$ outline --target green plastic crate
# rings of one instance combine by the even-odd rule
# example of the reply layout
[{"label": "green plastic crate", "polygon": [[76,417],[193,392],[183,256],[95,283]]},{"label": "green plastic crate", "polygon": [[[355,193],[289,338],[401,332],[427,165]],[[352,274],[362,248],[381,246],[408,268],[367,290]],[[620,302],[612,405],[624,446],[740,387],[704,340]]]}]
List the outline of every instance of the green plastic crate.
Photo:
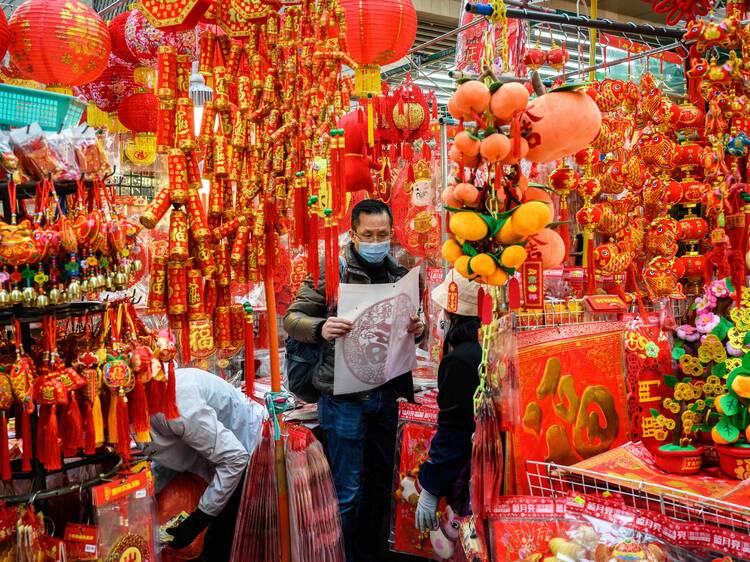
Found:
[{"label": "green plastic crate", "polygon": [[7,127],[23,127],[36,122],[46,131],[57,131],[62,128],[67,128],[79,124],[82,115],[86,107],[85,103],[71,96],[50,91],[32,89],[4,84],[0,84],[0,125]]}]

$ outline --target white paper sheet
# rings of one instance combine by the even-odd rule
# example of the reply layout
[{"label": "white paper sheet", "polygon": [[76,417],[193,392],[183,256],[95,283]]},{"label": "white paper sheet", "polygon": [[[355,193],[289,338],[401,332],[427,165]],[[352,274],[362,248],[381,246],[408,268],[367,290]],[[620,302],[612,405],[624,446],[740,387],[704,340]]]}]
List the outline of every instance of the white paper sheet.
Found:
[{"label": "white paper sheet", "polygon": [[334,395],[362,392],[376,388],[416,367],[416,349],[414,336],[407,332],[410,317],[417,313],[419,305],[419,268],[415,268],[396,283],[368,285],[356,284],[340,284],[337,315],[355,323],[349,335],[336,339],[335,354]]}]

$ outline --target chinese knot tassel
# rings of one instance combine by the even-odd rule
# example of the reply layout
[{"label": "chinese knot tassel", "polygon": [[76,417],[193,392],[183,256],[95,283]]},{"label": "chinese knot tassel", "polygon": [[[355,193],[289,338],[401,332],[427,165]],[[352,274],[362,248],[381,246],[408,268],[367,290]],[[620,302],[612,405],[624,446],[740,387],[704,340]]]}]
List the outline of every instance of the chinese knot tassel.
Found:
[{"label": "chinese knot tassel", "polygon": [[147,396],[148,407],[150,415],[152,415],[163,412],[164,404],[164,398],[166,390],[166,381],[160,381],[155,379],[150,380]]},{"label": "chinese knot tassel", "polygon": [[117,439],[116,450],[120,456],[124,461],[129,461],[131,457],[130,450],[130,442],[129,419],[127,398],[122,390],[113,396],[113,400],[116,404],[116,428]]},{"label": "chinese knot tassel", "polygon": [[245,311],[244,320],[244,333],[245,355],[245,392],[247,396],[252,398],[254,394],[255,366],[254,351],[254,317],[252,309]]},{"label": "chinese knot tassel", "polygon": [[118,440],[117,427],[117,411],[116,407],[117,405],[116,394],[112,393],[109,400],[107,427],[108,437],[107,441],[111,444],[116,445]]},{"label": "chinese knot tassel", "polygon": [[9,447],[7,429],[7,413],[4,409],[0,414],[0,475],[3,481],[7,481],[11,479],[11,470],[8,446]]},{"label": "chinese knot tassel", "polygon": [[92,405],[90,401],[86,400],[84,424],[85,428],[84,455],[92,455],[95,453],[96,445],[95,425]]},{"label": "chinese knot tassel", "polygon": [[59,470],[61,467],[61,455],[56,405],[42,405],[41,410],[37,434],[37,442],[42,451],[38,451],[37,457],[45,466],[49,470]]},{"label": "chinese knot tassel", "polygon": [[335,222],[327,218],[327,224],[325,228],[325,274],[326,302],[332,304],[336,299],[338,295],[339,277],[339,268],[338,257],[339,251],[337,227]]},{"label": "chinese knot tassel", "polygon": [[174,362],[170,360],[168,370],[168,377],[164,405],[164,414],[167,419],[174,419],[179,417],[179,413],[176,402],[176,386]]},{"label": "chinese knot tassel", "polygon": [[23,447],[22,456],[22,470],[25,472],[31,471],[31,460],[33,457],[33,447],[31,433],[31,423],[30,414],[25,407],[21,407],[21,418],[22,422],[21,427],[22,443]]},{"label": "chinese knot tassel", "polygon": [[103,415],[101,401],[99,393],[96,393],[92,403],[92,413],[94,425],[93,424],[94,432],[94,439],[96,447],[103,445],[105,441]]},{"label": "chinese knot tassel", "polygon": [[136,440],[140,442],[147,442],[150,428],[148,403],[144,385],[139,375],[136,375],[134,386],[128,401],[130,417],[134,431],[137,435]]},{"label": "chinese knot tassel", "polygon": [[320,274],[319,250],[318,241],[318,230],[319,218],[317,214],[313,212],[309,215],[307,223],[309,230],[306,235],[307,245],[307,265],[314,287],[317,288]]},{"label": "chinese knot tassel", "polygon": [[521,158],[521,114],[517,114],[513,119],[511,123],[511,128],[510,132],[511,136],[511,153],[513,158]]},{"label": "chinese knot tassel", "polygon": [[293,230],[295,243],[299,246],[305,245],[307,238],[306,236],[307,232],[306,218],[307,212],[307,202],[305,185],[304,172],[296,172],[294,195],[294,224],[295,226]]},{"label": "chinese knot tassel", "polygon": [[62,451],[65,456],[74,456],[82,446],[83,428],[80,410],[75,392],[72,392],[69,398],[67,411],[61,413],[60,428],[60,434],[62,441]]},{"label": "chinese knot tassel", "polygon": [[587,263],[586,261],[587,271],[587,286],[586,295],[594,295],[596,291],[596,284],[594,260],[594,236],[593,229],[587,226],[584,230],[584,235],[586,238]]}]

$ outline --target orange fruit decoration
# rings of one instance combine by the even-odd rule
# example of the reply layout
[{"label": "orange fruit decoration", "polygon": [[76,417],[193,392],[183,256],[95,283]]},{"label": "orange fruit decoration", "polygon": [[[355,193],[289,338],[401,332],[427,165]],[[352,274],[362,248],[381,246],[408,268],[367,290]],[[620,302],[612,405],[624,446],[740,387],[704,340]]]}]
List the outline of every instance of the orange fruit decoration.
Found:
[{"label": "orange fruit decoration", "polygon": [[446,261],[452,264],[461,256],[464,254],[461,247],[456,241],[452,239],[447,239],[444,243],[441,250],[442,256]]},{"label": "orange fruit decoration", "polygon": [[734,378],[732,383],[731,388],[736,394],[742,398],[750,398],[750,376],[744,375],[739,375]]},{"label": "orange fruit decoration", "polygon": [[517,83],[507,83],[501,87],[491,96],[490,109],[493,115],[499,120],[504,123],[511,121],[514,116],[524,110],[527,106],[530,94],[524,85]]},{"label": "orange fruit decoration", "polygon": [[458,183],[453,190],[453,198],[467,206],[474,206],[479,202],[480,193],[478,189],[473,185],[469,183]]},{"label": "orange fruit decoration", "polygon": [[511,141],[511,149],[508,154],[501,162],[503,164],[510,165],[517,164],[521,159],[525,158],[529,151],[529,144],[525,138],[521,137],[519,140],[520,146],[519,155],[514,157],[513,152],[513,145]]},{"label": "orange fruit decoration", "polygon": [[538,201],[533,201],[526,203],[522,203],[515,211],[511,217],[512,226],[514,231],[519,234],[525,236],[529,236],[539,232],[547,226],[552,220],[552,213],[550,207],[545,203]]},{"label": "orange fruit decoration", "polygon": [[454,208],[459,208],[462,203],[455,198],[454,190],[454,186],[448,186],[441,195],[441,199],[446,206]]},{"label": "orange fruit decoration", "polygon": [[451,218],[449,224],[451,232],[461,240],[474,241],[478,241],[486,237],[488,233],[488,224],[476,213],[468,211],[463,211],[454,214]]},{"label": "orange fruit decoration", "polygon": [[490,163],[494,163],[502,160],[506,158],[510,152],[511,148],[510,140],[505,135],[498,133],[494,133],[485,138],[481,143],[480,152],[481,156]]},{"label": "orange fruit decoration", "polygon": [[566,249],[562,238],[556,231],[546,228],[536,234],[530,237],[526,248],[529,253],[540,255],[544,270],[554,268],[561,264],[565,258],[566,254]]},{"label": "orange fruit decoration", "polygon": [[495,237],[495,239],[505,245],[513,244],[524,241],[526,237],[514,232],[511,220],[506,220],[498,233]]},{"label": "orange fruit decoration", "polygon": [[455,136],[454,145],[465,157],[469,156],[473,157],[478,155],[480,152],[481,141],[476,137],[466,131],[461,131]]},{"label": "orange fruit decoration", "polygon": [[546,190],[535,187],[528,187],[523,195],[522,202],[539,201],[552,206],[552,200],[550,194]]},{"label": "orange fruit decoration", "polygon": [[458,257],[454,263],[454,269],[461,275],[466,278],[471,280],[476,278],[478,276],[475,274],[469,274],[469,268],[470,256],[466,255],[461,255],[463,256]]},{"label": "orange fruit decoration", "polygon": [[505,248],[500,259],[502,266],[510,268],[518,268],[527,258],[528,254],[525,248],[519,245],[512,245]]},{"label": "orange fruit decoration", "polygon": [[713,427],[711,431],[711,436],[713,440],[716,444],[723,445],[727,445],[731,444],[735,442],[739,436],[733,441],[729,441],[724,438],[719,432],[716,427]]},{"label": "orange fruit decoration", "polygon": [[486,277],[492,275],[498,267],[492,257],[487,254],[480,253],[470,259],[469,264],[472,272],[482,277]]},{"label": "orange fruit decoration", "polygon": [[454,162],[460,165],[471,168],[475,167],[480,163],[480,158],[478,154],[473,156],[464,155],[455,145],[449,150],[449,159]]},{"label": "orange fruit decoration", "polygon": [[488,108],[491,98],[491,94],[488,88],[483,82],[476,80],[469,80],[458,87],[453,97],[454,102],[453,106],[461,116],[452,115],[459,119],[473,119],[475,114],[481,114]]},{"label": "orange fruit decoration", "polygon": [[499,286],[504,285],[507,281],[509,277],[507,273],[501,268],[496,268],[495,272],[492,275],[482,278],[482,282],[488,285],[493,286]]}]

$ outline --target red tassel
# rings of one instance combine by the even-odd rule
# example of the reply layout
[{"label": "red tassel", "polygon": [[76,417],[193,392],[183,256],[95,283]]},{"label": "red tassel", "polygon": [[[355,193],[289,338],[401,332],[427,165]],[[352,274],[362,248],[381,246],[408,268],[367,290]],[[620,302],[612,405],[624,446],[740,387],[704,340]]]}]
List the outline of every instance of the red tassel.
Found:
[{"label": "red tassel", "polygon": [[128,401],[128,407],[134,432],[137,434],[148,432],[150,427],[149,418],[149,408],[144,385],[137,375],[135,378],[135,384]]},{"label": "red tassel", "polygon": [[151,415],[164,412],[164,401],[166,390],[166,381],[159,381],[152,379],[148,387],[147,397],[148,403],[148,408]]},{"label": "red tassel", "polygon": [[123,395],[112,396],[116,401],[117,425],[117,441],[116,448],[123,461],[129,461],[131,457],[130,446],[130,434],[127,398]]},{"label": "red tassel", "polygon": [[595,265],[594,264],[594,240],[593,233],[587,233],[586,236],[588,237],[587,244],[587,287],[586,294],[591,295],[595,294],[596,290]]},{"label": "red tassel", "polygon": [[64,456],[75,456],[78,451],[82,446],[82,440],[83,430],[80,410],[77,399],[74,392],[69,397],[67,412],[60,412],[60,432],[62,440],[62,449]]},{"label": "red tassel", "polygon": [[40,423],[39,429],[42,433],[41,440],[44,444],[44,450],[46,461],[44,461],[45,467],[49,470],[58,470],[62,467],[61,462],[61,451],[60,447],[57,414],[57,408],[55,404],[50,406],[43,406],[41,410],[47,410],[47,424]]},{"label": "red tassel", "polygon": [[12,475],[11,472],[8,444],[7,423],[7,413],[4,409],[0,414],[0,475],[3,481],[9,481]]},{"label": "red tassel", "polygon": [[23,451],[22,452],[22,469],[25,473],[31,471],[31,460],[33,457],[33,448],[30,415],[25,407],[21,407],[21,430]]},{"label": "red tassel", "polygon": [[318,215],[313,213],[310,217],[308,223],[310,227],[310,231],[307,237],[308,242],[307,253],[307,264],[314,287],[317,289],[320,275],[319,248],[319,219]]},{"label": "red tassel", "polygon": [[293,229],[295,245],[302,246],[306,243],[306,236],[307,231],[306,227],[307,203],[305,190],[301,178],[295,180],[303,185],[294,188],[294,218],[295,228]]},{"label": "red tassel", "polygon": [[513,119],[511,123],[511,130],[510,130],[512,145],[512,154],[513,158],[519,158],[521,155],[521,126],[520,122],[521,118],[521,114],[517,114]]},{"label": "red tassel", "polygon": [[325,259],[326,297],[327,303],[331,304],[335,302],[338,296],[339,276],[339,267],[338,258],[339,251],[337,229],[335,225],[325,226],[325,236],[326,254]]},{"label": "red tassel", "polygon": [[92,403],[86,399],[85,421],[84,434],[85,432],[84,454],[87,455],[93,455],[96,449],[95,428]]},{"label": "red tassel", "polygon": [[47,406],[41,406],[39,409],[39,413],[37,421],[36,450],[36,457],[38,461],[46,466],[48,459],[45,438],[46,432],[49,425],[49,410]]},{"label": "red tassel", "polygon": [[170,360],[168,372],[169,371],[164,402],[164,414],[167,419],[174,419],[179,417],[179,413],[176,401],[176,377],[175,373],[174,362]]},{"label": "red tassel", "polygon": [[245,364],[244,368],[245,374],[245,392],[248,397],[252,398],[254,394],[255,368],[254,349],[254,329],[253,314],[247,314],[244,323],[245,357]]}]

